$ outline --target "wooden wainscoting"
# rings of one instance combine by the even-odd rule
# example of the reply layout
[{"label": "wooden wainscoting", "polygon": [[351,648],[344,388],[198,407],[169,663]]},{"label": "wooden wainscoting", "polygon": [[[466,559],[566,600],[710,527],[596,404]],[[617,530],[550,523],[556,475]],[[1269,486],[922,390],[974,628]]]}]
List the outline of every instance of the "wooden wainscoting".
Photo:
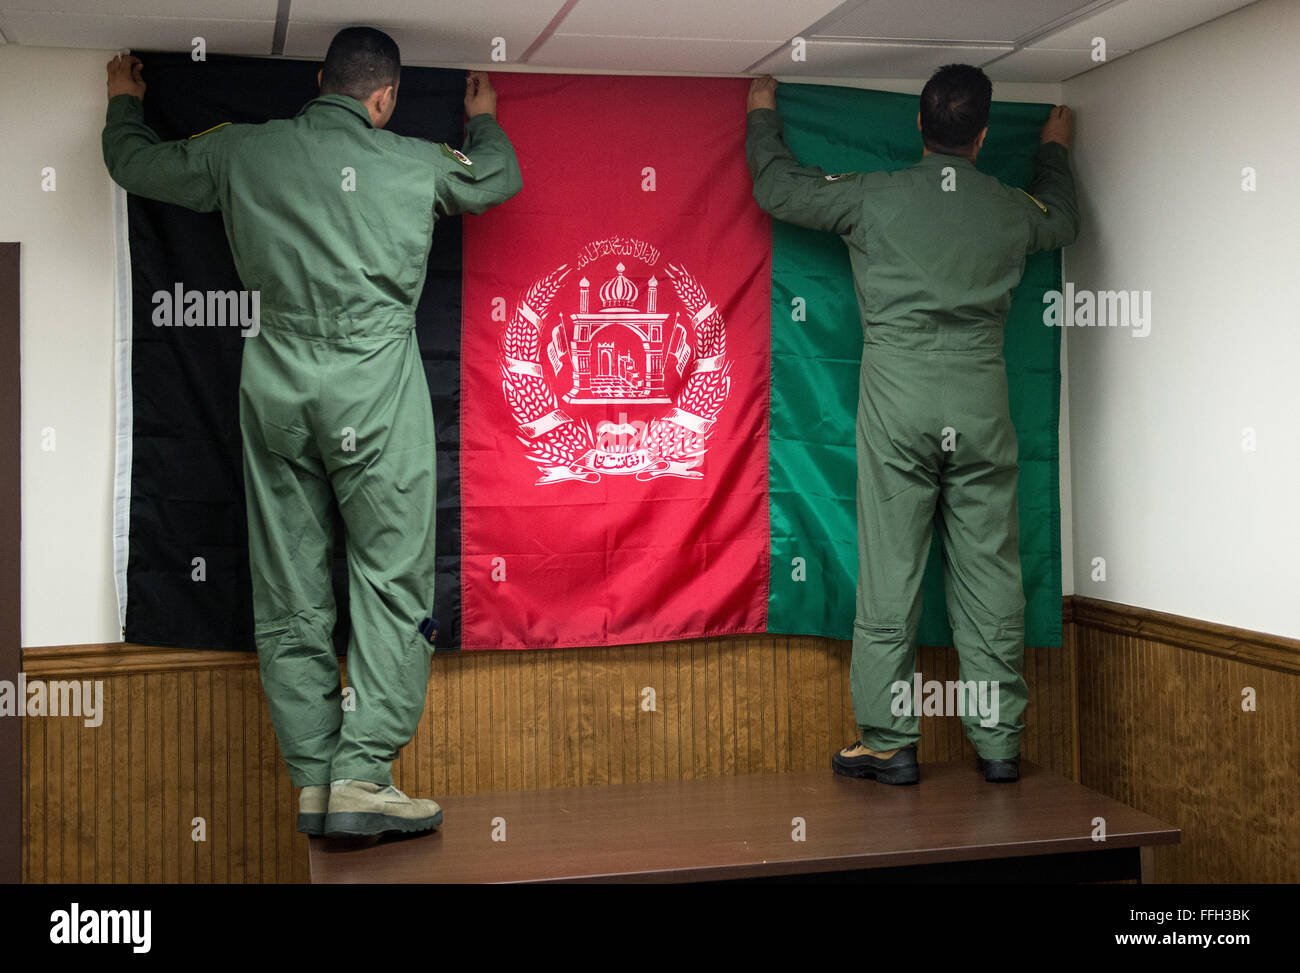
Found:
[{"label": "wooden wainscoting", "polygon": [[[812,638],[764,637],[529,652],[444,653],[435,657],[424,720],[394,768],[398,786],[411,793],[433,795],[824,768],[832,750],[853,738],[846,643]],[[1156,878],[1168,882],[1300,881],[1300,642],[1084,598],[1067,598],[1064,647],[1026,651],[1026,676],[1031,692],[1023,755],[1183,829],[1182,844],[1155,850]],[[294,832],[295,795],[279,756],[253,656],[120,645],[26,649],[23,668],[34,679],[103,679],[106,713],[96,729],[73,717],[23,719],[23,876],[26,881],[143,882],[305,882],[307,840]],[[957,717],[923,719],[922,762],[973,757]],[[918,664],[927,679],[957,679],[955,652],[923,647]],[[656,690],[656,711],[647,714],[640,706],[644,686]],[[1256,693],[1256,711],[1242,711],[1241,692],[1250,686]],[[195,816],[206,821],[206,842],[191,840]]]},{"label": "wooden wainscoting", "polygon": [[[1098,600],[1075,596],[1070,605],[1079,670],[1078,691],[1081,783],[1183,829],[1181,844],[1154,849],[1156,881],[1197,883],[1300,882],[1300,642]],[[1255,693],[1255,711],[1242,710],[1243,693],[1249,686]]]},{"label": "wooden wainscoting", "polygon": [[[856,737],[848,688],[849,643],[802,637],[737,637],[647,645],[520,652],[443,653],[435,656],[423,722],[395,765],[397,787],[424,796],[826,768],[832,752]],[[306,882],[306,838],[295,833],[296,796],[279,755],[253,655],[114,645],[28,649],[23,654],[28,678],[104,680],[103,724],[92,729],[73,716],[25,719],[23,880],[38,882]],[[1062,648],[1027,650],[1026,676],[1031,692],[1022,751],[1027,758],[1078,780],[1072,642]],[[957,717],[923,718],[922,763],[975,757]],[[922,648],[918,667],[927,679],[957,679],[957,658],[950,648]],[[655,711],[641,709],[645,687],[655,690]],[[206,841],[193,840],[195,817],[205,821]]]}]

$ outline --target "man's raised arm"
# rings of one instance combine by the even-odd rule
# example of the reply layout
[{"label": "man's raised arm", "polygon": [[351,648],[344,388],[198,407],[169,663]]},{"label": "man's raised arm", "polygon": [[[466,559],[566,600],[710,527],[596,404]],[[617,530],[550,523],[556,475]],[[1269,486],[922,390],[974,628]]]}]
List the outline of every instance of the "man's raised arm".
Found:
[{"label": "man's raised arm", "polygon": [[751,84],[747,109],[746,157],[754,184],[753,197],[761,208],[776,218],[801,226],[845,235],[851,232],[861,216],[862,199],[854,173],[829,176],[819,167],[801,166],[784,141],[782,119],[775,109],[775,79],[766,77],[757,79]]},{"label": "man's raised arm", "polygon": [[497,97],[485,72],[470,72],[467,76],[465,107],[468,118],[463,153],[445,146],[441,148],[448,158],[436,186],[435,210],[441,215],[478,214],[513,197],[522,189],[521,173],[513,146],[496,119]]},{"label": "man's raised arm", "polygon": [[1035,173],[1028,193],[1038,205],[1037,211],[1030,211],[1030,228],[1029,252],[1062,247],[1074,242],[1079,230],[1080,217],[1073,180],[1069,165],[1069,148],[1072,142],[1074,124],[1072,111],[1067,106],[1055,106],[1041,132],[1040,144],[1035,163]]},{"label": "man's raised arm", "polygon": [[102,138],[103,156],[111,178],[130,193],[204,212],[218,210],[217,188],[211,167],[212,155],[218,139],[199,138],[165,142],[144,122],[142,100],[145,90],[142,74],[142,63],[137,57],[120,55],[108,63],[108,108]]}]

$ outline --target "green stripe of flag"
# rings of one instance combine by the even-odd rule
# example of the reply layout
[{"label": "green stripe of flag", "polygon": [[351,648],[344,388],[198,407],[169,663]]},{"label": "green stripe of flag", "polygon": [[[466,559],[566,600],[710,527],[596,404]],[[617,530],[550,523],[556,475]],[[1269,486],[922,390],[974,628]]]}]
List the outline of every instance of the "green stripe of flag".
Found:
[{"label": "green stripe of flag", "polygon": [[[774,221],[772,273],[772,372],[769,456],[771,567],[768,631],[851,639],[857,574],[854,433],[862,336],[847,253],[838,237]],[[1011,414],[1018,435],[1020,463],[1019,504],[1028,646],[1061,645],[1061,574],[1058,437],[1060,389],[1059,330],[1042,324],[1043,293],[1061,287],[1059,250],[1030,256],[1008,316],[1004,349],[1008,370]],[[904,169],[921,157],[917,96],[839,87],[782,84],[777,90],[787,141],[801,162],[832,172]],[[1051,105],[995,102],[977,168],[1009,184],[1028,189],[1040,131]],[[923,586],[924,607],[918,635],[921,644],[952,645],[943,594],[939,539],[933,540]],[[804,298],[806,321],[792,320],[793,299]],[[803,559],[805,578],[797,581],[797,559]]]}]

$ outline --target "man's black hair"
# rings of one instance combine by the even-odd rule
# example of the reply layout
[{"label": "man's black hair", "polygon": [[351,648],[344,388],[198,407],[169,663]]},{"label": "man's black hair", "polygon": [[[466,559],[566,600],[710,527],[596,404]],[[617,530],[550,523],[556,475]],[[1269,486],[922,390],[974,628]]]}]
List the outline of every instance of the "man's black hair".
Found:
[{"label": "man's black hair", "polygon": [[365,102],[376,89],[397,84],[400,70],[400,58],[398,46],[391,37],[381,31],[368,27],[349,27],[339,31],[331,41],[322,70],[321,94],[344,94]]},{"label": "man's black hair", "polygon": [[925,84],[920,98],[920,114],[923,142],[930,151],[946,154],[967,155],[973,149],[975,140],[988,121],[992,92],[991,82],[980,68],[963,64],[949,64],[938,69]]}]

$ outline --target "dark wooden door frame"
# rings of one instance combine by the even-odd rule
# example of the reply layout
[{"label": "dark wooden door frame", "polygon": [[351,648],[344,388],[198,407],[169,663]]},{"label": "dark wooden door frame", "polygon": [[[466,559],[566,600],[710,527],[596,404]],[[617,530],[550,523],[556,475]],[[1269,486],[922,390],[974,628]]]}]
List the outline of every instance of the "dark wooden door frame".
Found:
[{"label": "dark wooden door frame", "polygon": [[[16,685],[21,659],[20,636],[20,593],[21,469],[19,325],[19,243],[0,243],[0,454],[4,459],[0,464],[0,678]],[[16,715],[0,719],[0,882],[16,883],[21,881],[23,791],[22,782],[22,719]]]}]

